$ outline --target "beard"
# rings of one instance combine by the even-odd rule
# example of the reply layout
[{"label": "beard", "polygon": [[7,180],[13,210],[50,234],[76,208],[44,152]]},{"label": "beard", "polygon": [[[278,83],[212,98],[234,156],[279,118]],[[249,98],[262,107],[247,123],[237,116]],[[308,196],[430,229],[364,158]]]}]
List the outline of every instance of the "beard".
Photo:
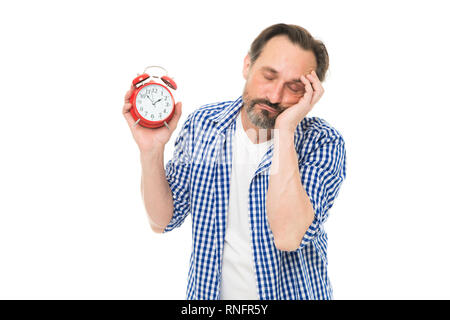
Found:
[{"label": "beard", "polygon": [[[278,115],[286,108],[282,108],[279,104],[272,104],[269,100],[261,98],[254,99],[248,95],[246,88],[243,95],[243,100],[244,108],[250,121],[256,126],[263,129],[273,129],[275,126],[275,122]],[[276,112],[274,113],[267,110],[256,108],[257,104],[265,105],[273,108]]]}]

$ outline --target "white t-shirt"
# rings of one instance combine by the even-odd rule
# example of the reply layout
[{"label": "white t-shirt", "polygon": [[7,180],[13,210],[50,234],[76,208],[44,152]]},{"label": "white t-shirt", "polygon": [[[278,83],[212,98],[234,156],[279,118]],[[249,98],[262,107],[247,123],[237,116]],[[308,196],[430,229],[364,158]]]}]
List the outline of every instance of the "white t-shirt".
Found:
[{"label": "white t-shirt", "polygon": [[223,256],[222,279],[220,293],[220,299],[226,300],[235,299],[242,299],[255,300],[259,299],[256,280],[256,273],[254,267],[251,239],[248,204],[250,183],[259,164],[272,142],[271,140],[258,144],[254,144],[247,135],[242,126],[241,113],[239,113],[236,122],[236,130],[233,142],[233,157],[230,190],[229,209],[227,215],[227,221]]}]

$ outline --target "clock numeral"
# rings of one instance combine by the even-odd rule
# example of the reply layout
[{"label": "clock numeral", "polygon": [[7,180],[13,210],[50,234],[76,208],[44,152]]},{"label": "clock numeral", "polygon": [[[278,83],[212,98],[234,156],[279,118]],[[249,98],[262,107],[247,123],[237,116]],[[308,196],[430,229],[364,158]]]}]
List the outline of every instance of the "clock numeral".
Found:
[{"label": "clock numeral", "polygon": [[143,111],[143,107],[140,107],[139,111]]},{"label": "clock numeral", "polygon": [[167,113],[166,109],[163,109],[163,113]]},{"label": "clock numeral", "polygon": [[145,116],[147,116],[148,112],[149,111],[145,111],[144,117]]},{"label": "clock numeral", "polygon": [[154,114],[151,114],[151,118],[153,119],[154,118]]}]

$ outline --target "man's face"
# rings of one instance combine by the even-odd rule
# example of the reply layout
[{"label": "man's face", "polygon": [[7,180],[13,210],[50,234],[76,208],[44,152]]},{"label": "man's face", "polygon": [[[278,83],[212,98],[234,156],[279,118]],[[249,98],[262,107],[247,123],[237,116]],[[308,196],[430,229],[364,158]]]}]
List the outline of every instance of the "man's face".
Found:
[{"label": "man's face", "polygon": [[260,55],[252,65],[248,54],[244,61],[243,75],[246,80],[243,97],[244,105],[247,115],[252,124],[258,127],[266,129],[270,129],[274,128],[276,117],[284,110],[297,103],[304,93],[304,86],[300,79],[301,75],[305,75],[316,69],[316,60],[313,51],[306,51],[290,41],[286,36],[276,36],[268,41],[264,47]]}]

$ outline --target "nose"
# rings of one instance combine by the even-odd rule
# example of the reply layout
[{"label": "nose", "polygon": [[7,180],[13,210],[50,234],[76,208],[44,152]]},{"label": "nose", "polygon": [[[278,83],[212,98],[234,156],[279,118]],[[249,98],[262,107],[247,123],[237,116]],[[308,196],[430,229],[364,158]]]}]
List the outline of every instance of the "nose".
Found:
[{"label": "nose", "polygon": [[272,87],[271,87],[267,97],[270,102],[274,104],[277,104],[282,102],[283,94],[283,84],[280,80],[280,82],[275,82]]}]

